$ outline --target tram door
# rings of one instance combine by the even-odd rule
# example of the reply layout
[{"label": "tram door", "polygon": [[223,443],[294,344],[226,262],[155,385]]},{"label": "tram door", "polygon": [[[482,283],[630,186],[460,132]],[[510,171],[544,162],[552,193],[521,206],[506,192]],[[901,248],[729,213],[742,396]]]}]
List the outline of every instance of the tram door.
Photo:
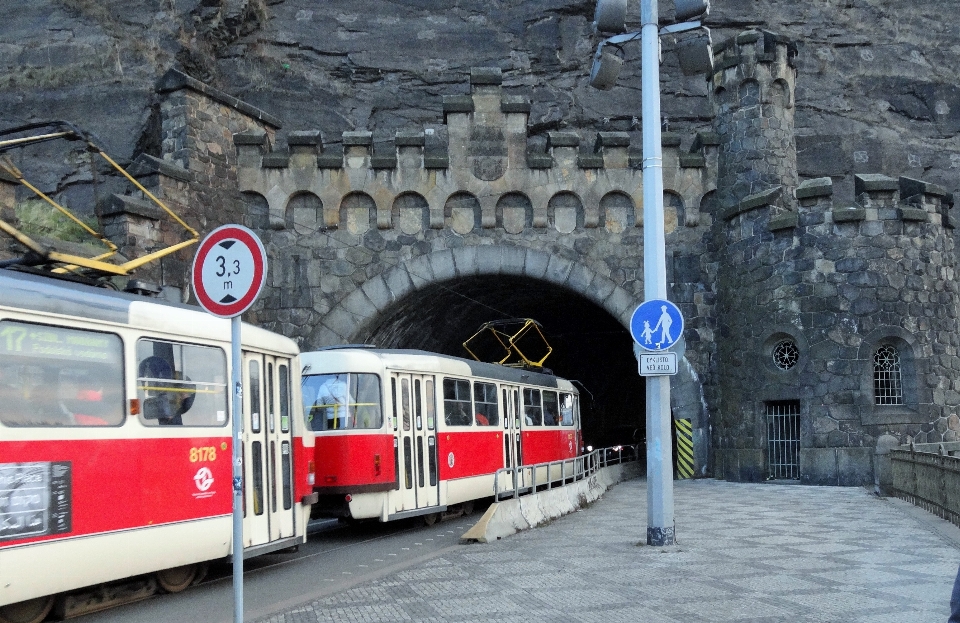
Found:
[{"label": "tram door", "polygon": [[292,416],[290,360],[256,353],[243,352],[243,365],[244,521],[243,531],[245,547],[256,546],[295,535],[295,506],[293,498]]},{"label": "tram door", "polygon": [[[521,417],[520,408],[520,390],[517,386],[501,385],[502,399],[504,411],[503,417],[504,433],[504,466],[508,468],[519,467],[522,463],[521,429],[520,424]],[[517,486],[523,486],[523,474],[521,470],[517,475]]]},{"label": "tram door", "polygon": [[401,510],[405,511],[439,505],[439,493],[436,428],[436,400],[435,381],[432,376],[398,373],[393,373],[399,395],[394,397],[395,403],[399,405],[398,433],[399,438],[398,465],[401,495]]}]

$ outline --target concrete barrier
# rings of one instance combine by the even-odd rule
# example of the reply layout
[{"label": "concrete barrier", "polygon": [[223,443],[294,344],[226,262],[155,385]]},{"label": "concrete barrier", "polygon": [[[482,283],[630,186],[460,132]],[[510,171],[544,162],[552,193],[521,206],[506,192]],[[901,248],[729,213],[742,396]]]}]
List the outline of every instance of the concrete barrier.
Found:
[{"label": "concrete barrier", "polygon": [[477,523],[460,537],[464,540],[482,542],[494,541],[578,510],[600,498],[605,491],[618,482],[638,477],[642,471],[639,463],[632,462],[602,468],[589,477],[571,484],[516,498],[493,503]]}]

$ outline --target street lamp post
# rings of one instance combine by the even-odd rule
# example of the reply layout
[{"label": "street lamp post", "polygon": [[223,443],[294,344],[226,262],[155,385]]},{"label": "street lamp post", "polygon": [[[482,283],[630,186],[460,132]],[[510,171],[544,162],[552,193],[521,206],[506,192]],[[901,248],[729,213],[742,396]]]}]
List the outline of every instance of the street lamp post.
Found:
[{"label": "street lamp post", "polygon": [[[663,197],[663,170],[660,112],[659,58],[660,54],[658,7],[657,0],[641,0],[641,98],[643,159],[644,300],[667,299]],[[675,534],[670,404],[670,376],[647,376],[646,382],[647,490],[647,544],[658,546],[672,545],[675,541]]]},{"label": "street lamp post", "polygon": [[[604,49],[605,45],[618,46],[641,36],[641,98],[643,154],[644,297],[647,301],[667,298],[663,193],[663,167],[660,116],[660,35],[701,29],[700,21],[675,24],[661,28],[659,24],[659,9],[657,0],[641,0],[641,29],[639,33],[620,34],[603,41],[598,47],[591,73],[591,86],[605,90],[614,86],[623,63],[622,58]],[[672,447],[669,376],[646,376],[647,498],[647,544],[657,546],[673,545],[675,541]],[[597,30],[624,33],[627,0],[598,0],[595,18]],[[703,45],[689,45],[679,48],[681,68],[685,74],[703,72],[712,67],[712,54],[708,30]],[[709,0],[676,0],[676,19],[680,21],[705,14],[709,9]]]}]

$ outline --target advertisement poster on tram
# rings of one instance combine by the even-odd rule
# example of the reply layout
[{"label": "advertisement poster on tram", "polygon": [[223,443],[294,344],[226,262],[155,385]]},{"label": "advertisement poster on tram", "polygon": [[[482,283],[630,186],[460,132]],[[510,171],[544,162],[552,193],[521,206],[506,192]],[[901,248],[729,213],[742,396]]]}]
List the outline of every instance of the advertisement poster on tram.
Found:
[{"label": "advertisement poster on tram", "polygon": [[70,506],[71,466],[69,462],[35,462],[31,463],[0,463],[0,542],[4,541],[67,533],[71,531],[71,511]]}]

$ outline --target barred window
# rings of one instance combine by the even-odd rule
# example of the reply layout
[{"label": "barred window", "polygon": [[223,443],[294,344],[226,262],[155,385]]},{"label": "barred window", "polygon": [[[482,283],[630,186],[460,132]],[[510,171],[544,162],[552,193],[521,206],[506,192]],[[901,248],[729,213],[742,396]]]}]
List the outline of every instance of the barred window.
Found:
[{"label": "barred window", "polygon": [[800,478],[799,463],[800,433],[800,406],[799,401],[775,401],[766,403],[768,442],[768,479],[772,480],[791,479],[796,480]]},{"label": "barred window", "polygon": [[903,405],[903,394],[901,360],[897,350],[893,345],[886,344],[879,347],[874,356],[874,396],[876,405]]}]

